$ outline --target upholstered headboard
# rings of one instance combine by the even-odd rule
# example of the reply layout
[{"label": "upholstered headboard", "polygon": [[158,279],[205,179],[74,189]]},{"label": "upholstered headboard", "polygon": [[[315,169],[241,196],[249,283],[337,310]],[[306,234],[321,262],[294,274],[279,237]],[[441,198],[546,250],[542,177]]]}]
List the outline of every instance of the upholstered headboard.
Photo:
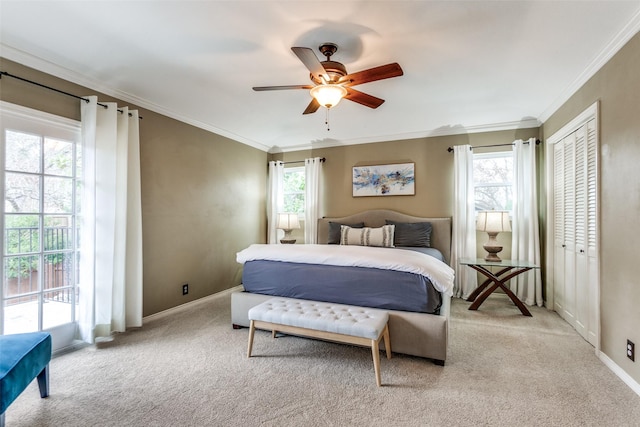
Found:
[{"label": "upholstered headboard", "polygon": [[432,225],[431,246],[439,250],[444,256],[448,265],[450,263],[451,255],[451,218],[431,218],[411,216],[392,210],[381,210],[369,210],[344,217],[334,218],[325,217],[318,220],[317,239],[318,243],[322,244],[326,244],[328,240],[329,228],[329,222],[350,223],[355,223],[364,222],[366,227],[380,227],[384,225],[386,220],[411,223],[420,222],[430,222]]}]

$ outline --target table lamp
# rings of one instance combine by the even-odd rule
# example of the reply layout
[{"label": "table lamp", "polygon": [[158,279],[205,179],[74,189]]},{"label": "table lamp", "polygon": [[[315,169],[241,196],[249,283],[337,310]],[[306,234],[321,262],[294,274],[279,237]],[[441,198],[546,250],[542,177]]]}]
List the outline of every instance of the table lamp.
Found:
[{"label": "table lamp", "polygon": [[277,228],[284,230],[284,237],[280,241],[280,243],[285,244],[294,244],[297,240],[292,238],[291,233],[293,229],[299,229],[300,225],[298,219],[298,213],[278,213]]},{"label": "table lamp", "polygon": [[484,258],[486,261],[497,262],[501,262],[502,261],[497,254],[503,249],[503,246],[499,244],[496,238],[499,232],[506,232],[511,231],[509,216],[509,211],[478,211],[476,230],[488,232],[489,240],[483,246],[488,255]]}]

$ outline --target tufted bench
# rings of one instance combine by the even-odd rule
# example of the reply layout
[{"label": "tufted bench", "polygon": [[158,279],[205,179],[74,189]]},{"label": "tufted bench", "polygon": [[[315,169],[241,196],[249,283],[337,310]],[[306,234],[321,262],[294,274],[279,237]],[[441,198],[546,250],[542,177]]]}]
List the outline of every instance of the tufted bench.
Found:
[{"label": "tufted bench", "polygon": [[383,310],[330,303],[279,297],[275,297],[251,308],[248,313],[250,326],[247,357],[251,357],[255,328],[272,330],[272,335],[275,339],[276,332],[280,332],[359,345],[371,346],[377,386],[381,386],[379,346],[380,341],[384,339],[387,358],[391,359],[391,352],[388,325],[388,313]]},{"label": "tufted bench", "polygon": [[41,398],[47,397],[49,393],[48,365],[50,361],[52,352],[52,339],[50,334],[46,332],[35,332],[0,336],[0,426],[4,426],[5,410],[37,376]]}]

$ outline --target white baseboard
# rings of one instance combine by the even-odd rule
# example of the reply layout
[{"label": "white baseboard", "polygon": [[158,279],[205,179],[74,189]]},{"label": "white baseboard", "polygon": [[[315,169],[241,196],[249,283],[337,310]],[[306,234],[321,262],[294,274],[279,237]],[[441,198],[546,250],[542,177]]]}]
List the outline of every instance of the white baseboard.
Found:
[{"label": "white baseboard", "polygon": [[190,302],[144,317],[143,318],[143,325],[154,320],[165,317],[169,315],[189,309],[201,304],[227,295],[234,292],[243,290],[242,284],[237,286]]},{"label": "white baseboard", "polygon": [[640,396],[640,384],[637,382],[610,358],[605,354],[599,351],[598,355],[599,359],[638,395]]}]

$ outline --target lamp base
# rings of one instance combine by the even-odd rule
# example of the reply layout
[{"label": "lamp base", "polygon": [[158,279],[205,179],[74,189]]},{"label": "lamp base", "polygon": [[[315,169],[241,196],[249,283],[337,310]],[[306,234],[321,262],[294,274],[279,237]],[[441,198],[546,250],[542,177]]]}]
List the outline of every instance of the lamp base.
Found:
[{"label": "lamp base", "polygon": [[280,243],[283,244],[294,244],[296,241],[296,239],[293,239],[292,236],[292,230],[290,229],[283,229],[284,233],[284,235],[282,239],[280,239]]},{"label": "lamp base", "polygon": [[500,245],[496,239],[498,233],[488,232],[489,240],[483,246],[487,254],[484,259],[490,262],[500,262],[502,261],[497,254],[502,251],[503,247],[504,246]]},{"label": "lamp base", "polygon": [[487,261],[492,262],[500,262],[503,260],[496,254],[498,253],[503,249],[502,246],[497,247],[484,245],[483,247],[487,252],[487,254],[484,259]]}]

